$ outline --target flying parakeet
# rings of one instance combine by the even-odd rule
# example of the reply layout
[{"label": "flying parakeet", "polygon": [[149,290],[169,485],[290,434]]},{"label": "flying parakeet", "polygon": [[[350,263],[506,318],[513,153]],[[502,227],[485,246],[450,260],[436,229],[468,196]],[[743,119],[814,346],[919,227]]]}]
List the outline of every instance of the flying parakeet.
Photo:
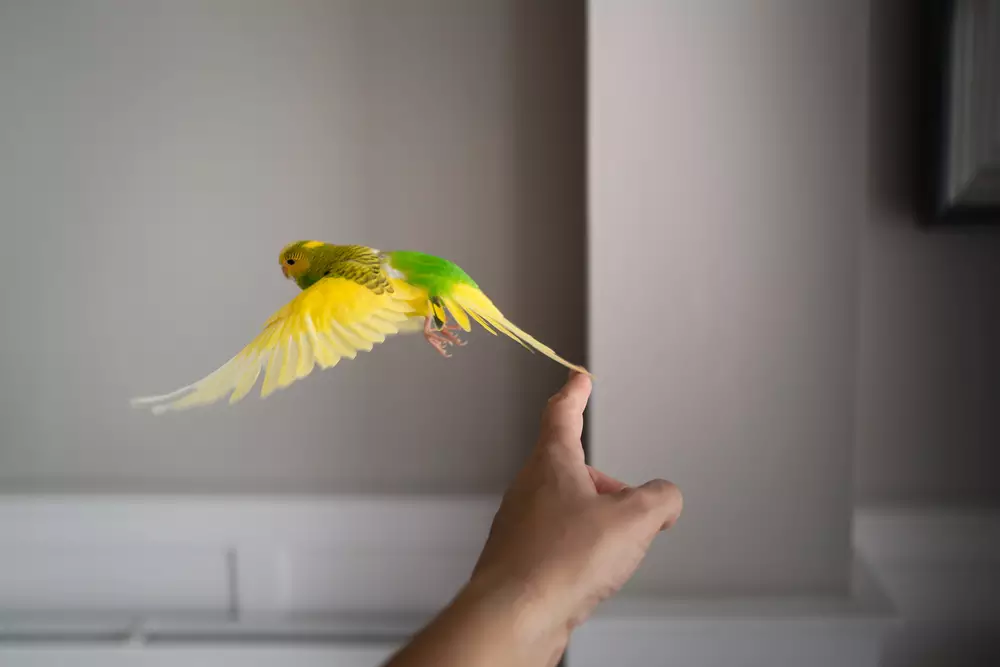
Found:
[{"label": "flying parakeet", "polygon": [[292,243],[283,248],[278,258],[284,277],[295,281],[301,292],[268,319],[261,332],[235,356],[207,377],[168,394],[132,399],[133,406],[149,406],[155,414],[210,404],[228,396],[231,405],[248,395],[263,372],[261,398],[310,374],[316,366],[331,368],[344,358],[354,359],[358,351],[370,351],[392,334],[422,329],[425,338],[442,356],[449,357],[448,346],[465,344],[456,333],[459,329],[470,332],[472,319],[495,336],[497,331],[573,370],[590,375],[586,368],[570,363],[508,320],[465,271],[451,261],[415,251],[383,251],[360,245],[335,245],[312,240]]}]

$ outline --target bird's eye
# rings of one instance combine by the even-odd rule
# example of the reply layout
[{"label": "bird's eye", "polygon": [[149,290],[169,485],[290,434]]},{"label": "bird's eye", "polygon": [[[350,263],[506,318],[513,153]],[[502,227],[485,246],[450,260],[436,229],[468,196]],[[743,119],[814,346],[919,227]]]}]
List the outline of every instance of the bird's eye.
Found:
[{"label": "bird's eye", "polygon": [[293,259],[287,259],[286,262],[287,265],[291,266],[295,264],[295,260]]}]

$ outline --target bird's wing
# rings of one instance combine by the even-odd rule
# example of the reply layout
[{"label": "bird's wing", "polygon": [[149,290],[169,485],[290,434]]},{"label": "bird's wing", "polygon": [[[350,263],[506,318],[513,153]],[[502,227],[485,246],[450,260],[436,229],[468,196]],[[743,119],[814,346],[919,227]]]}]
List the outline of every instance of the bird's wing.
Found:
[{"label": "bird's wing", "polygon": [[359,351],[369,351],[388,336],[399,332],[413,315],[411,301],[414,290],[404,282],[389,278],[390,288],[373,289],[355,278],[334,275],[320,280],[300,293],[267,321],[262,332],[229,361],[205,378],[168,394],[131,399],[132,406],[150,407],[155,414],[211,404],[228,395],[230,405],[249,394],[262,372],[264,376],[260,397],[266,397],[273,392],[309,375],[317,364],[323,369],[335,366],[341,358],[354,359]]}]

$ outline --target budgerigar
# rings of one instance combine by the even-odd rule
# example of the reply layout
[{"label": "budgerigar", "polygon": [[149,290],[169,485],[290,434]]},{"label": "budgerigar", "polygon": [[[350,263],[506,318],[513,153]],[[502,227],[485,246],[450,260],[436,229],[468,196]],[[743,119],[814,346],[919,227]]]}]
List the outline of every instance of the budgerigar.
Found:
[{"label": "budgerigar", "polygon": [[156,413],[207,405],[228,396],[230,405],[239,401],[250,392],[263,372],[262,398],[310,374],[316,366],[330,369],[342,359],[354,359],[359,351],[368,351],[395,333],[420,330],[437,352],[448,358],[448,347],[466,345],[456,333],[459,329],[470,332],[472,320],[494,335],[499,331],[531,350],[538,350],[551,359],[575,371],[590,375],[584,367],[570,363],[508,320],[465,271],[451,261],[416,251],[383,251],[362,245],[337,245],[311,240],[292,243],[282,249],[278,259],[284,276],[296,282],[301,292],[268,319],[262,331],[234,357],[204,379],[167,394],[133,399],[132,405],[149,407]]}]

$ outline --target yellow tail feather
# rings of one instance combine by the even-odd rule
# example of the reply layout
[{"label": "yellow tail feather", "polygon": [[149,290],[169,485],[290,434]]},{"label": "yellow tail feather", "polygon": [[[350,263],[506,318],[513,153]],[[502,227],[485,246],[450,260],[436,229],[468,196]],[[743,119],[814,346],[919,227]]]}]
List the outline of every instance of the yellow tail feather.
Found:
[{"label": "yellow tail feather", "polygon": [[583,367],[572,363],[564,359],[547,346],[540,342],[508,320],[482,291],[467,285],[457,285],[453,289],[449,299],[444,301],[449,311],[462,328],[468,331],[469,316],[491,333],[496,334],[493,328],[511,338],[529,350],[535,349],[559,364],[575,371],[592,377],[591,373]]}]

